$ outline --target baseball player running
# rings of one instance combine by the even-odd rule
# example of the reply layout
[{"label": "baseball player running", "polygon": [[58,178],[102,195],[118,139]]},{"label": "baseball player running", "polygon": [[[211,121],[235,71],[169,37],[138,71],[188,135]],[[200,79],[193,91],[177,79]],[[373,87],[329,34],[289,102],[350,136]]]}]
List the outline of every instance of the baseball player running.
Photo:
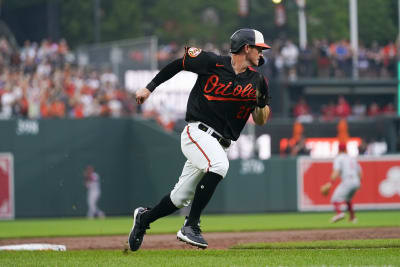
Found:
[{"label": "baseball player running", "polygon": [[85,170],[84,173],[85,181],[85,185],[87,189],[87,201],[89,209],[88,210],[87,217],[89,218],[93,218],[97,215],[100,219],[105,217],[105,213],[101,210],[99,208],[97,204],[101,194],[100,179],[99,173],[95,172],[93,165],[88,165]]},{"label": "baseball player running", "polygon": [[357,221],[353,207],[353,205],[351,201],[356,191],[359,189],[362,172],[360,166],[354,157],[350,157],[347,153],[345,143],[339,143],[339,153],[334,160],[333,165],[333,170],[331,176],[331,181],[327,184],[331,186],[333,181],[335,181],[340,175],[341,179],[341,182],[335,190],[332,196],[331,201],[333,205],[336,212],[336,215],[332,217],[331,222],[334,223],[338,221],[343,219],[345,215],[340,209],[340,205],[345,202],[350,216],[349,220],[354,223]]},{"label": "baseball player running", "polygon": [[257,72],[253,67],[262,65],[264,61],[262,50],[271,48],[264,41],[263,35],[259,31],[252,29],[240,29],[231,36],[231,56],[221,56],[193,47],[186,47],[183,57],[172,62],[162,69],[148,85],[136,92],[136,100],[138,104],[142,104],[156,87],[169,79],[182,70],[190,71],[198,74],[197,80],[189,95],[185,120],[187,124],[181,135],[181,149],[187,160],[178,181],[173,189],[152,209],[140,207],[135,210],[133,216],[133,226],[129,235],[129,243],[131,251],[137,251],[140,247],[145,233],[151,223],[160,218],[173,213],[177,210],[192,203],[191,210],[182,227],[177,233],[177,238],[182,241],[194,246],[205,249],[208,245],[201,233],[200,224],[200,215],[210,200],[219,182],[226,176],[229,166],[227,151],[233,141],[237,140],[250,115],[259,126],[266,123],[270,112],[269,103],[269,91],[267,82],[263,75]]}]

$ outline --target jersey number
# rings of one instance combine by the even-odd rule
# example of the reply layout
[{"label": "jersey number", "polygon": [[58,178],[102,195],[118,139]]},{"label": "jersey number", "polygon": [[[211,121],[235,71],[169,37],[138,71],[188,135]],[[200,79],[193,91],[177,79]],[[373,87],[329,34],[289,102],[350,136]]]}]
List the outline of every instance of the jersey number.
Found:
[{"label": "jersey number", "polygon": [[247,119],[249,114],[251,110],[251,107],[241,106],[238,113],[237,112],[236,118],[239,119]]}]

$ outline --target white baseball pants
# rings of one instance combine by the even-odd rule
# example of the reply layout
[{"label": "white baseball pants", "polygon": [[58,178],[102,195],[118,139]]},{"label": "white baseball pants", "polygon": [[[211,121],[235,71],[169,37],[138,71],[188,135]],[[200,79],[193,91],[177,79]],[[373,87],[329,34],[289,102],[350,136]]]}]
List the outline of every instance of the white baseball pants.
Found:
[{"label": "white baseball pants", "polygon": [[335,190],[332,196],[331,201],[332,203],[337,202],[346,202],[351,200],[355,193],[359,188],[360,187],[360,183],[358,179],[356,180],[346,181],[342,181]]},{"label": "white baseball pants", "polygon": [[104,216],[104,213],[98,208],[97,203],[99,199],[101,194],[100,187],[95,185],[91,185],[93,186],[89,186],[87,196],[88,210],[87,217],[92,218],[96,216]]},{"label": "white baseball pants", "polygon": [[171,200],[176,207],[181,208],[190,204],[193,199],[197,185],[206,172],[213,172],[225,177],[229,167],[229,163],[227,155],[227,148],[222,147],[217,140],[211,136],[213,130],[210,126],[209,129],[206,133],[198,128],[199,122],[194,122],[187,125],[182,132],[181,137],[181,149],[187,160],[178,181],[170,194]]}]

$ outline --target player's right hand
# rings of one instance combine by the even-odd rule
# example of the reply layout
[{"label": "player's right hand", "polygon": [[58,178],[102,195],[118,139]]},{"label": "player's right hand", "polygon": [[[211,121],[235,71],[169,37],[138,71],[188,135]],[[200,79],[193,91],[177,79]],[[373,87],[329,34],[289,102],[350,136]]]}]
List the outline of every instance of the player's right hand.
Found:
[{"label": "player's right hand", "polygon": [[143,104],[150,95],[151,93],[151,91],[146,88],[143,88],[136,91],[136,102],[139,104]]}]

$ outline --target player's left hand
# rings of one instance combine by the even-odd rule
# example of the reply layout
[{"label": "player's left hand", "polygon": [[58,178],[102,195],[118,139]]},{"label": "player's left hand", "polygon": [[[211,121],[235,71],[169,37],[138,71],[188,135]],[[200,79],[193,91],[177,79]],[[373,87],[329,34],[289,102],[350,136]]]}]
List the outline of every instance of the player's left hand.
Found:
[{"label": "player's left hand", "polygon": [[268,103],[269,98],[268,97],[267,95],[262,93],[261,93],[258,89],[256,93],[257,97],[257,106],[261,108],[264,108]]},{"label": "player's left hand", "polygon": [[136,91],[136,102],[139,104],[143,104],[150,95],[151,93],[151,91],[146,88],[143,88]]},{"label": "player's left hand", "polygon": [[266,84],[266,83],[262,74],[258,74],[260,75],[259,80],[257,86],[256,96],[257,100],[257,106],[261,108],[263,108],[267,105],[269,105],[269,101],[270,99],[268,87]]},{"label": "player's left hand", "polygon": [[330,189],[332,185],[331,182],[329,182],[321,186],[320,190],[322,195],[325,196],[327,196],[329,193]]}]

